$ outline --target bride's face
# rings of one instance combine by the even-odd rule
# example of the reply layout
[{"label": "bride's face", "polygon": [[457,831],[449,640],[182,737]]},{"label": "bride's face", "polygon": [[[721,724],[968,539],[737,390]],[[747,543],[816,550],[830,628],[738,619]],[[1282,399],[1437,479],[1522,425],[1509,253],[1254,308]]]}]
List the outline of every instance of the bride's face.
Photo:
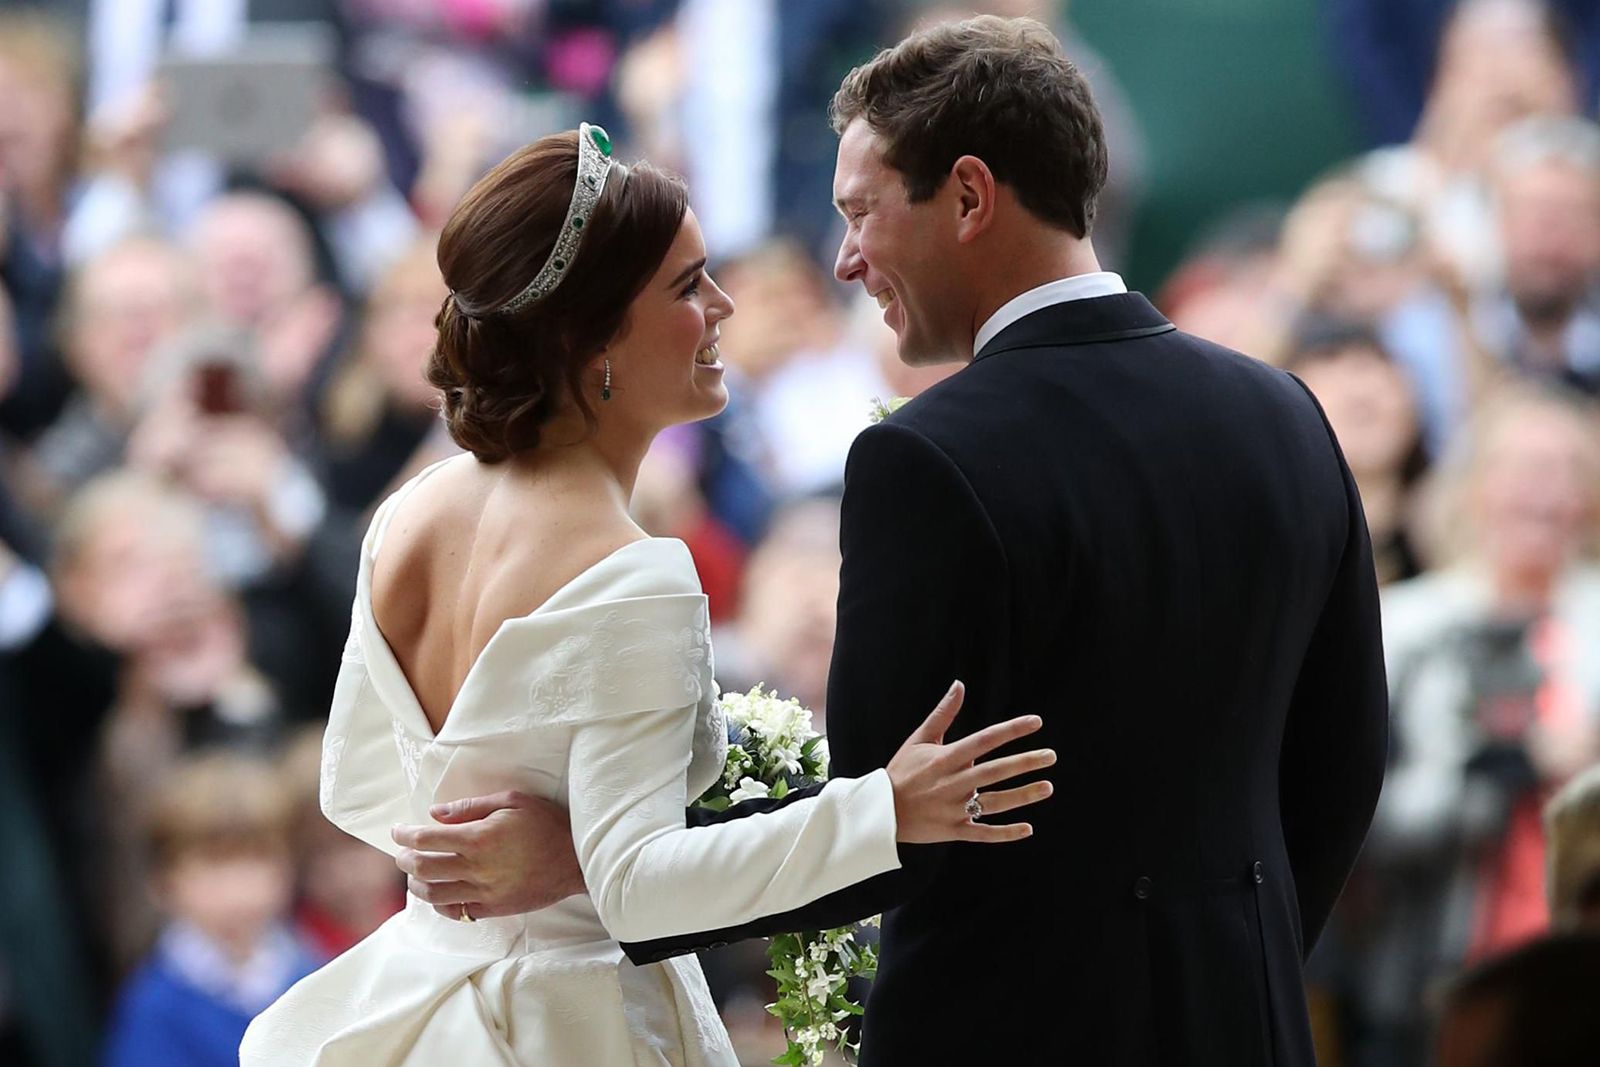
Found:
[{"label": "bride's face", "polygon": [[706,251],[697,218],[689,211],[663,262],[630,307],[624,332],[603,354],[610,360],[612,373],[611,400],[601,402],[596,409],[601,420],[622,417],[652,429],[707,418],[720,412],[728,401],[723,365],[717,349],[720,322],[733,314],[734,304],[706,273]]}]

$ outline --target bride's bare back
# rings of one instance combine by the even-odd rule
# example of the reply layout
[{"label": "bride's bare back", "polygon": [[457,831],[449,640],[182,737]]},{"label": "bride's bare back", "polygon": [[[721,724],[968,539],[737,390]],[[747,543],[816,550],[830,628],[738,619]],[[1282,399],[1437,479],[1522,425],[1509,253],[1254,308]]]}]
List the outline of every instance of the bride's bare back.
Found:
[{"label": "bride's bare back", "polygon": [[643,534],[590,479],[556,470],[533,475],[510,464],[486,465],[464,456],[449,462],[421,482],[398,506],[373,566],[372,605],[378,626],[404,672],[436,734],[474,662],[504,621],[530,614],[579,574]]}]

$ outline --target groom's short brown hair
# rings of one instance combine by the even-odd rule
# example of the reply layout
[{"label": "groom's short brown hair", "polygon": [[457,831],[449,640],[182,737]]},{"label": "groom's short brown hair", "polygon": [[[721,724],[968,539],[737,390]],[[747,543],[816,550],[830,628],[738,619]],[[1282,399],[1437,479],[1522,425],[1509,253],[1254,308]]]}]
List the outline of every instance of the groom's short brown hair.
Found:
[{"label": "groom's short brown hair", "polygon": [[1059,42],[1044,25],[1032,19],[982,16],[941,24],[910,36],[849,73],[833,99],[829,118],[839,134],[856,118],[863,118],[886,144],[885,160],[901,173],[911,202],[926,200],[943,184],[956,160],[966,154],[982,159],[997,179],[1011,187],[1025,208],[1041,219],[1083,238],[1091,232],[1097,197],[1107,178],[1107,153],[1101,120],[1084,77],[1063,53]]}]

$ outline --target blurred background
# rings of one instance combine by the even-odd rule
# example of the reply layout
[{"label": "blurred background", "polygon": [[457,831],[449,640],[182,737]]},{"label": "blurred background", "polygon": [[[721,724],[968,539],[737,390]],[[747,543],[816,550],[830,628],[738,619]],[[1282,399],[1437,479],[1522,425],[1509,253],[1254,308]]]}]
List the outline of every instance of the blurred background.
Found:
[{"label": "blurred background", "polygon": [[[300,975],[363,937],[402,903],[391,861],[325,824],[317,810],[320,730],[348,623],[358,543],[373,505],[420,465],[451,452],[420,374],[444,291],[433,257],[434,232],[473,180],[516,145],[587,118],[611,129],[625,158],[643,155],[687,175],[719,280],[740,306],[722,334],[733,403],[719,418],[663,434],[638,480],[637,517],[653,533],[687,541],[710,597],[723,689],[765,681],[825,714],[843,460],[875,397],[914,395],[950,370],[907,370],[877,312],[830,277],[838,224],[829,202],[834,143],[824,109],[842,74],[916,25],[977,11],[1033,15],[1051,24],[1093,84],[1111,139],[1111,177],[1095,239],[1102,258],[1184,328],[1300,374],[1325,406],[1361,488],[1380,567],[1393,706],[1392,768],[1364,858],[1309,969],[1320,1059],[1336,1067],[1403,1067],[1427,1063],[1439,983],[1508,949],[1600,916],[1600,568],[1600,126],[1600,0],[999,0],[973,5],[864,0],[0,0],[0,1064],[56,1067],[230,1064],[246,1021]],[[745,945],[706,958],[725,1019],[751,1065],[783,1048],[769,1016],[762,947]]]}]

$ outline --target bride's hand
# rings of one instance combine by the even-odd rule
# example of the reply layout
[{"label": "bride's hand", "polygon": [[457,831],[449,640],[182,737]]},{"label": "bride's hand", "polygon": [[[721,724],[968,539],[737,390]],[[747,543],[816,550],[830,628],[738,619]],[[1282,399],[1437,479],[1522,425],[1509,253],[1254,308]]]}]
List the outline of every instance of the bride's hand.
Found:
[{"label": "bride's hand", "polygon": [[942,740],[964,700],[964,685],[958,680],[921,726],[914,731],[887,766],[894,793],[898,841],[908,843],[967,841],[994,843],[1016,841],[1032,835],[1032,827],[1025,823],[987,826],[968,813],[968,802],[976,795],[982,815],[997,814],[1042,801],[1054,792],[1050,782],[1042,781],[1002,791],[978,792],[984,787],[1055,764],[1055,752],[1044,748],[979,764],[975,761],[1005,744],[1039,730],[1043,722],[1037,715],[1021,716],[986,728],[947,746]]}]

